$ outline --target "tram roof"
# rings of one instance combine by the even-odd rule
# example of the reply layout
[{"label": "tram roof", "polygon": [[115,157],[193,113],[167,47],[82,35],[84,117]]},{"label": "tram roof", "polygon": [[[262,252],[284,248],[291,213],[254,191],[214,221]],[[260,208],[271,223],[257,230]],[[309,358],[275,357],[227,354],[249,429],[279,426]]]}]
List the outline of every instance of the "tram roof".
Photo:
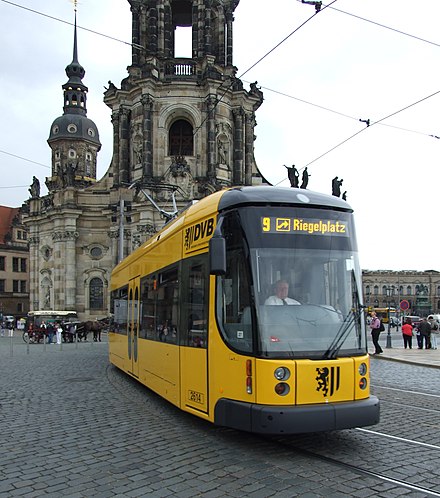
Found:
[{"label": "tram roof", "polygon": [[339,209],[352,212],[351,206],[345,201],[338,197],[309,190],[288,187],[260,186],[250,187],[238,187],[229,189],[224,192],[219,202],[218,210],[221,211],[230,207],[240,205],[258,205],[271,204],[290,205],[295,204],[301,206],[306,206],[313,207],[322,206]]}]

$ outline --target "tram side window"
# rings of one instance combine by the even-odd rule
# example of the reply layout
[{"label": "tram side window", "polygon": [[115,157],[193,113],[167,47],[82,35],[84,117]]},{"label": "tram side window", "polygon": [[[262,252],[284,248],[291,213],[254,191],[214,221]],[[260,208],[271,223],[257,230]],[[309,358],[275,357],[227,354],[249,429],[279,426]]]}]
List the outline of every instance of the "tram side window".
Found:
[{"label": "tram side window", "polygon": [[113,314],[113,331],[117,333],[123,334],[127,334],[127,327],[128,305],[128,286],[124,286],[123,288],[113,291],[111,297],[112,306]]},{"label": "tram side window", "polygon": [[141,338],[156,339],[156,319],[155,296],[155,286],[157,282],[156,278],[153,276],[148,276],[141,280],[141,319],[139,334]]},{"label": "tram side window", "polygon": [[226,341],[238,350],[247,351],[252,351],[252,334],[251,289],[248,268],[247,250],[238,216],[232,214],[224,221],[224,231],[226,242],[226,274],[220,278],[220,289],[218,293],[219,300],[217,307],[217,314],[219,323],[223,324],[223,334]]},{"label": "tram side window", "polygon": [[208,338],[207,334],[208,298],[209,285],[208,274],[208,255],[204,255],[184,260],[182,270],[182,280],[184,284],[182,295],[182,312],[181,345],[202,348],[207,348]]},{"label": "tram side window", "polygon": [[156,310],[156,337],[158,341],[177,344],[177,332],[179,301],[179,292],[178,271],[177,266],[161,272],[158,276]]}]

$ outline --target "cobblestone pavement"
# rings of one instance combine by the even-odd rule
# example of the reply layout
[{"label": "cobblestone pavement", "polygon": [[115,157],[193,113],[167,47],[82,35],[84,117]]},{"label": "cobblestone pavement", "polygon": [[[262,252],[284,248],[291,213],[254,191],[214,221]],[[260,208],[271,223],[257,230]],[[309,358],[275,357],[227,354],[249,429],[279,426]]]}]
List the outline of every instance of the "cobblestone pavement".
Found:
[{"label": "cobblestone pavement", "polygon": [[[102,343],[87,343],[55,345],[25,345],[20,337],[0,337],[0,497],[51,497],[194,497],[300,497],[393,496],[402,495],[423,496],[334,465],[295,451],[295,439],[286,445],[277,441],[214,426],[180,411],[109,364],[105,335]],[[353,462],[364,443],[355,440],[365,437],[352,431],[343,431],[335,436],[320,436],[306,443],[312,446],[318,441],[325,446],[332,445],[333,453],[343,452],[347,460]]]}]

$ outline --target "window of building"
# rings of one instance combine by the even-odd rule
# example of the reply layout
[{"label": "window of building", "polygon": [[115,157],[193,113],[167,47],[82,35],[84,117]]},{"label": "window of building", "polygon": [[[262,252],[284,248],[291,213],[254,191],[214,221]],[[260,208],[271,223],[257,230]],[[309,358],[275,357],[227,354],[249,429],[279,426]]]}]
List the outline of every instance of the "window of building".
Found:
[{"label": "window of building", "polygon": [[26,272],[27,270],[27,262],[26,258],[13,257],[13,272]]},{"label": "window of building", "polygon": [[0,279],[0,292],[5,292],[5,281],[4,279]]},{"label": "window of building", "polygon": [[376,284],[374,287],[374,295],[378,295],[379,293],[379,288]]},{"label": "window of building", "polygon": [[103,254],[102,248],[98,246],[95,246],[90,249],[90,256],[94,259],[100,259],[102,258]]},{"label": "window of building", "polygon": [[408,285],[406,291],[406,293],[408,296],[412,294],[412,291],[411,286]]},{"label": "window of building", "polygon": [[97,277],[91,279],[89,286],[89,309],[103,309],[103,283],[101,279]]},{"label": "window of building", "polygon": [[179,120],[173,123],[169,131],[169,156],[183,156],[187,155],[189,156],[193,155],[193,127],[188,121],[184,120]]},{"label": "window of building", "polygon": [[6,257],[4,256],[0,256],[0,271],[5,271],[5,267]]},{"label": "window of building", "polygon": [[26,293],[26,281],[22,280],[13,280],[13,292],[20,293]]}]

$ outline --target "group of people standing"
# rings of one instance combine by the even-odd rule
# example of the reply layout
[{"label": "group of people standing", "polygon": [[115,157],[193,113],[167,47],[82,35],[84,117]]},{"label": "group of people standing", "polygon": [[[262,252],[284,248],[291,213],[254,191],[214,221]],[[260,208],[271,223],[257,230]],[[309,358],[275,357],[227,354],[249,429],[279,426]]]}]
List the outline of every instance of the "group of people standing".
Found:
[{"label": "group of people standing", "polygon": [[76,332],[76,325],[72,324],[65,324],[58,322],[49,322],[42,321],[38,327],[35,327],[33,323],[30,323],[27,330],[29,337],[35,333],[43,334],[43,336],[47,337],[47,344],[61,344],[63,339],[63,335],[67,332],[71,334],[71,338],[70,342],[73,342],[73,337]]},{"label": "group of people standing", "polygon": [[12,321],[4,321],[0,323],[0,328],[1,332],[0,333],[2,337],[6,335],[6,334],[10,337],[14,336],[13,335],[14,329],[14,325]]},{"label": "group of people standing", "polygon": [[[437,349],[437,336],[440,331],[439,323],[434,319],[428,320],[427,318],[423,318],[420,323],[413,324],[411,318],[406,318],[402,326],[402,335],[404,347],[406,349],[412,349],[412,340],[415,335],[418,349]],[[371,314],[371,319],[369,323],[369,326],[371,330],[372,340],[375,350],[374,355],[380,354],[384,353],[379,343],[380,332],[384,330],[381,320],[377,316],[374,310]]]},{"label": "group of people standing", "polygon": [[421,322],[414,326],[412,323],[410,318],[407,318],[402,326],[402,333],[405,349],[412,349],[412,337],[415,335],[417,342],[418,349],[437,349],[437,336],[439,333],[439,326],[436,320],[428,320],[427,318],[423,318]]}]

